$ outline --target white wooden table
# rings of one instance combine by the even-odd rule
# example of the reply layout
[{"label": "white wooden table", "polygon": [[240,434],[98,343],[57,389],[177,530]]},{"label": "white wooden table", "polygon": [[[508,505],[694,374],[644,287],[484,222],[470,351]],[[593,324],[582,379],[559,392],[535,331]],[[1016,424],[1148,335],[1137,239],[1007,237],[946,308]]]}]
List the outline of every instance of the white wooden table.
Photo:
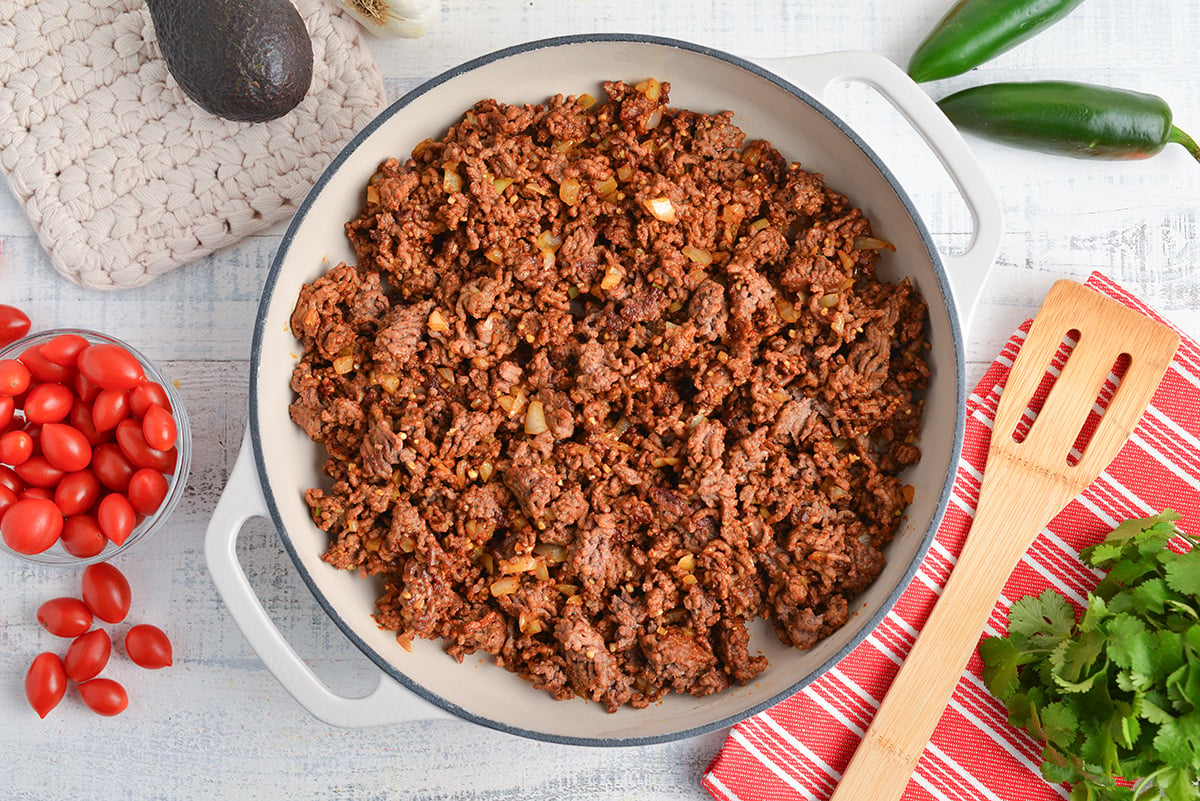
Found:
[{"label": "white wooden table", "polygon": [[[218,598],[202,559],[203,533],[240,443],[246,417],[251,329],[262,285],[283,225],[131,292],[99,293],[81,289],[55,274],[11,194],[0,189],[0,301],[25,307],[40,328],[74,324],[113,333],[145,351],[178,380],[196,431],[191,487],[169,527],[119,561],[136,588],[133,618],[161,624],[175,638],[176,666],[151,674],[116,658],[109,674],[131,688],[132,706],[118,719],[98,718],[71,697],[44,722],[27,707],[22,690],[24,671],[37,651],[60,647],[33,619],[42,600],[74,592],[79,571],[32,568],[11,558],[0,557],[0,795],[7,799],[130,798],[700,799],[700,775],[722,743],[723,732],[663,745],[631,749],[590,749],[537,743],[453,720],[350,732],[325,726],[298,706],[256,658]],[[1148,162],[1084,163],[971,141],[999,196],[1008,226],[969,335],[969,382],[977,379],[1009,333],[1032,312],[1053,280],[1103,270],[1194,335],[1200,335],[1200,167],[1175,145]],[[850,0],[836,4],[788,0],[491,0],[449,0],[439,30],[420,40],[374,43],[391,99],[461,61],[525,40],[591,31],[648,33],[687,39],[750,58],[847,49],[873,49],[901,64],[951,0]],[[1180,126],[1200,136],[1200,96],[1194,43],[1200,40],[1200,6],[1188,0],[1088,0],[1069,20],[977,72],[930,88],[938,96],[975,82],[1053,77],[1106,83],[1160,94],[1171,102]],[[260,522],[242,534],[241,556],[264,603],[298,649],[335,689],[349,693],[373,687],[374,670],[315,605],[268,527]],[[942,179],[920,166],[891,133],[899,123],[867,91],[852,87],[831,97],[831,105],[875,143],[905,184],[941,247],[961,247],[970,237],[969,219]]]}]

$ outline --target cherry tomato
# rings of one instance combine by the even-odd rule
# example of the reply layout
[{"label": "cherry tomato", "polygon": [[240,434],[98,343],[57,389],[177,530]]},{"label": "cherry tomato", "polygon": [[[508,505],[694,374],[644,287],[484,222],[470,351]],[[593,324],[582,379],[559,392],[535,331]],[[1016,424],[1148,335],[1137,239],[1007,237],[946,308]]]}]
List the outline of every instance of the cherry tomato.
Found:
[{"label": "cherry tomato", "polygon": [[87,566],[84,570],[81,583],[83,601],[97,617],[109,623],[120,623],[128,613],[131,601],[130,587],[127,579],[117,568],[106,561]]},{"label": "cherry tomato", "polygon": [[18,501],[18,496],[6,487],[0,486],[0,522],[9,508]]},{"label": "cherry tomato", "polygon": [[59,422],[67,418],[74,403],[74,395],[68,387],[57,383],[40,383],[32,387],[27,394],[24,405],[25,418],[29,423],[42,424],[50,422]]},{"label": "cherry tomato", "polygon": [[0,394],[0,430],[6,429],[13,420],[16,405],[14,399],[10,396]]},{"label": "cherry tomato", "polygon": [[25,483],[16,473],[12,468],[0,464],[0,487],[4,487],[10,491],[15,495],[19,495],[25,488]]},{"label": "cherry tomato", "polygon": [[85,704],[96,713],[106,716],[115,716],[124,711],[128,705],[128,697],[126,691],[120,684],[113,680],[105,678],[96,678],[78,685],[81,696]]},{"label": "cherry tomato", "polygon": [[105,442],[112,442],[115,435],[112,431],[100,432],[96,429],[92,416],[91,404],[79,398],[75,401],[67,421],[73,427],[85,435],[90,445],[95,446]]},{"label": "cherry tomato", "polygon": [[124,348],[114,344],[101,343],[92,345],[80,352],[77,363],[78,369],[90,380],[103,389],[131,390],[145,379],[144,370],[136,358]]},{"label": "cherry tomato", "polygon": [[8,305],[0,304],[0,346],[6,345],[26,335],[30,331],[31,321],[27,314],[18,308]]},{"label": "cherry tomato", "polygon": [[109,542],[101,530],[98,522],[92,514],[82,514],[66,518],[60,540],[62,546],[69,554],[81,558],[89,558],[102,552]]},{"label": "cherry tomato", "polygon": [[120,422],[129,416],[129,407],[127,393],[121,390],[101,390],[93,402],[91,411],[92,419],[97,431],[104,432],[114,429]]},{"label": "cherry tomato", "polygon": [[55,487],[54,496],[54,501],[65,516],[70,517],[87,512],[93,508],[99,499],[101,490],[99,482],[91,470],[85,469],[66,474]]},{"label": "cherry tomato", "polygon": [[131,661],[143,668],[156,669],[167,667],[173,664],[172,646],[168,637],[161,629],[149,624],[140,624],[132,627],[125,636],[125,650]]},{"label": "cherry tomato", "polygon": [[41,455],[34,455],[14,467],[19,477],[28,485],[43,488],[54,488],[66,473],[52,465],[46,457]]},{"label": "cherry tomato", "polygon": [[91,612],[81,600],[71,597],[60,597],[44,602],[38,609],[36,614],[38,622],[48,631],[56,636],[71,638],[78,637],[88,632],[93,622],[93,616]]},{"label": "cherry tomato", "polygon": [[71,381],[76,370],[56,364],[45,357],[36,346],[31,346],[21,353],[18,359],[29,371],[33,377],[39,381],[49,383],[58,383]]},{"label": "cherry tomato", "polygon": [[59,334],[39,347],[39,352],[50,361],[63,367],[74,367],[79,353],[90,344],[88,340],[77,334]]},{"label": "cherry tomato", "polygon": [[30,486],[21,492],[20,499],[33,498],[47,500],[53,502],[54,493],[52,488],[46,487],[34,487]]},{"label": "cherry tomato", "polygon": [[34,443],[32,436],[28,432],[21,430],[13,430],[0,436],[0,461],[12,466],[21,465],[33,455]]},{"label": "cherry tomato", "polygon": [[9,507],[0,523],[0,534],[5,542],[12,550],[25,554],[35,554],[44,551],[53,545],[58,539],[63,527],[63,519],[61,513],[52,501],[36,498],[20,499]]},{"label": "cherry tomato", "polygon": [[134,419],[123,420],[117,427],[116,440],[121,450],[131,463],[138,467],[150,467],[166,473],[173,472],[176,459],[173,449],[164,451],[151,447],[144,437],[141,426]]},{"label": "cherry tomato", "polygon": [[85,376],[77,371],[71,380],[71,386],[77,397],[81,400],[90,404],[102,389],[96,385]]},{"label": "cherry tomato", "polygon": [[20,395],[28,389],[31,380],[31,376],[27,367],[15,359],[2,359],[0,363],[0,395],[15,396]]},{"label": "cherry tomato", "polygon": [[85,435],[71,426],[60,423],[47,423],[42,427],[41,444],[42,452],[50,464],[67,473],[82,470],[90,464],[92,453],[92,448]]},{"label": "cherry tomato", "polygon": [[136,469],[129,461],[116,443],[102,443],[93,449],[91,469],[101,484],[112,491],[124,493],[128,490],[129,482]]},{"label": "cherry tomato", "polygon": [[68,678],[77,682],[87,681],[97,676],[108,663],[111,653],[111,640],[106,630],[96,629],[75,638],[67,650],[64,659],[65,670]]},{"label": "cherry tomato", "polygon": [[162,407],[155,405],[151,405],[142,419],[143,434],[146,441],[152,448],[165,452],[175,445],[177,437],[177,429],[175,420],[172,414]]},{"label": "cherry tomato", "polygon": [[98,504],[96,516],[102,531],[108,539],[118,546],[122,545],[132,532],[137,523],[137,515],[128,498],[124,495],[117,493],[112,493],[103,497]]},{"label": "cherry tomato", "polygon": [[151,515],[160,507],[168,492],[168,482],[165,476],[160,472],[151,468],[142,468],[135,472],[130,480],[127,493],[128,498],[134,510],[141,515]]},{"label": "cherry tomato", "polygon": [[50,652],[44,652],[35,657],[27,673],[25,680],[25,693],[30,704],[37,713],[43,719],[64,697],[67,686],[67,678],[63,661],[58,655]]},{"label": "cherry tomato", "polygon": [[143,418],[151,405],[158,405],[169,412],[173,411],[170,402],[164,387],[156,382],[145,381],[130,391],[129,398],[132,415],[140,419]]}]

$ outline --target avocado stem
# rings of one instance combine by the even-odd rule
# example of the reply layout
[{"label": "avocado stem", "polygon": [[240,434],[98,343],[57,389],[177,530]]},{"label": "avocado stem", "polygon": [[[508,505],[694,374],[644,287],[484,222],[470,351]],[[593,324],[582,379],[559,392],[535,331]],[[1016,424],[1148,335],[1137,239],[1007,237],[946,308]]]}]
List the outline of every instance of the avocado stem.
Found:
[{"label": "avocado stem", "polygon": [[1200,147],[1194,139],[1185,132],[1172,124],[1168,138],[1168,142],[1173,142],[1181,145],[1186,148],[1193,158],[1200,162]]}]

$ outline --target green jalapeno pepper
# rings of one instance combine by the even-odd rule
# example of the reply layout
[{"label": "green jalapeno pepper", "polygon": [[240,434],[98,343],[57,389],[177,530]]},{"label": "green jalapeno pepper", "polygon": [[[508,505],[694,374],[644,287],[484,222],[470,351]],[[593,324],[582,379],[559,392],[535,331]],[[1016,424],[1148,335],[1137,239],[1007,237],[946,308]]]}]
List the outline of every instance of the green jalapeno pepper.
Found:
[{"label": "green jalapeno pepper", "polygon": [[1082,0],[959,0],[915,50],[908,65],[908,73],[917,82],[937,80],[960,74],[1014,47],[1067,16]]},{"label": "green jalapeno pepper", "polygon": [[1081,157],[1112,159],[1137,159],[1151,157],[1171,142],[1181,144],[1200,162],[1200,145],[1173,124],[1171,109],[1163,99],[1154,95],[1088,84],[1058,81],[986,84],[962,90],[939,101],[938,105],[960,130],[1015,146]]}]

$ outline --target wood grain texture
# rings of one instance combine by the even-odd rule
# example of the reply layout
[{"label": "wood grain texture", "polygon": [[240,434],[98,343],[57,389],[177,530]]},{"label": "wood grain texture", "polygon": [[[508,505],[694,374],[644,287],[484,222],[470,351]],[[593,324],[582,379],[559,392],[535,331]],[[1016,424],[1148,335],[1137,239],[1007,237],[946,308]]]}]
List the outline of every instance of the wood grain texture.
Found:
[{"label": "wood grain texture", "polygon": [[[163,364],[180,385],[196,430],[194,472],[185,500],[168,527],[120,559],[136,590],[131,621],[160,623],[176,640],[176,666],[156,673],[133,668],[117,647],[111,674],[131,686],[131,707],[121,718],[101,719],[86,711],[74,692],[43,722],[25,704],[21,687],[27,664],[39,650],[64,648],[34,622],[36,606],[50,597],[74,592],[79,571],[34,568],[10,558],[0,559],[0,720],[0,791],[6,799],[246,798],[267,799],[703,799],[699,776],[722,742],[721,732],[666,745],[629,749],[586,749],[533,742],[464,723],[446,721],[362,731],[336,730],[315,720],[290,698],[253,654],[217,596],[203,563],[203,530],[234,460],[245,422],[251,334],[261,288],[284,225],[244,241],[136,290],[105,294],[78,288],[55,273],[10,192],[0,188],[0,302],[21,304],[41,327],[72,325],[96,328],[127,339]],[[1055,158],[971,140],[969,144],[995,187],[1006,216],[1006,232],[968,338],[968,381],[974,383],[1018,324],[1033,313],[1053,281],[1101,269],[1193,335],[1200,335],[1200,167],[1176,146],[1145,162],[1115,164]],[[951,0],[853,0],[841,3],[803,3],[792,0],[570,0],[449,0],[440,27],[423,39],[372,42],[392,100],[461,61],[525,40],[592,31],[648,33],[687,39],[747,57],[770,57],[846,49],[874,49],[901,64]],[[1200,98],[1194,43],[1200,39],[1200,14],[1189,0],[1150,0],[1137,4],[1091,0],[1060,25],[973,73],[927,87],[935,98],[981,81],[1059,78],[1111,84],[1160,94],[1171,103],[1179,126],[1200,136]],[[268,611],[318,673],[340,692],[366,692],[374,683],[374,669],[327,619],[305,589],[270,528],[259,521],[244,531],[238,550]],[[953,251],[969,242],[972,227],[966,211],[895,113],[865,87],[847,86],[830,93],[829,105],[858,129],[899,177],[939,246]]]}]

